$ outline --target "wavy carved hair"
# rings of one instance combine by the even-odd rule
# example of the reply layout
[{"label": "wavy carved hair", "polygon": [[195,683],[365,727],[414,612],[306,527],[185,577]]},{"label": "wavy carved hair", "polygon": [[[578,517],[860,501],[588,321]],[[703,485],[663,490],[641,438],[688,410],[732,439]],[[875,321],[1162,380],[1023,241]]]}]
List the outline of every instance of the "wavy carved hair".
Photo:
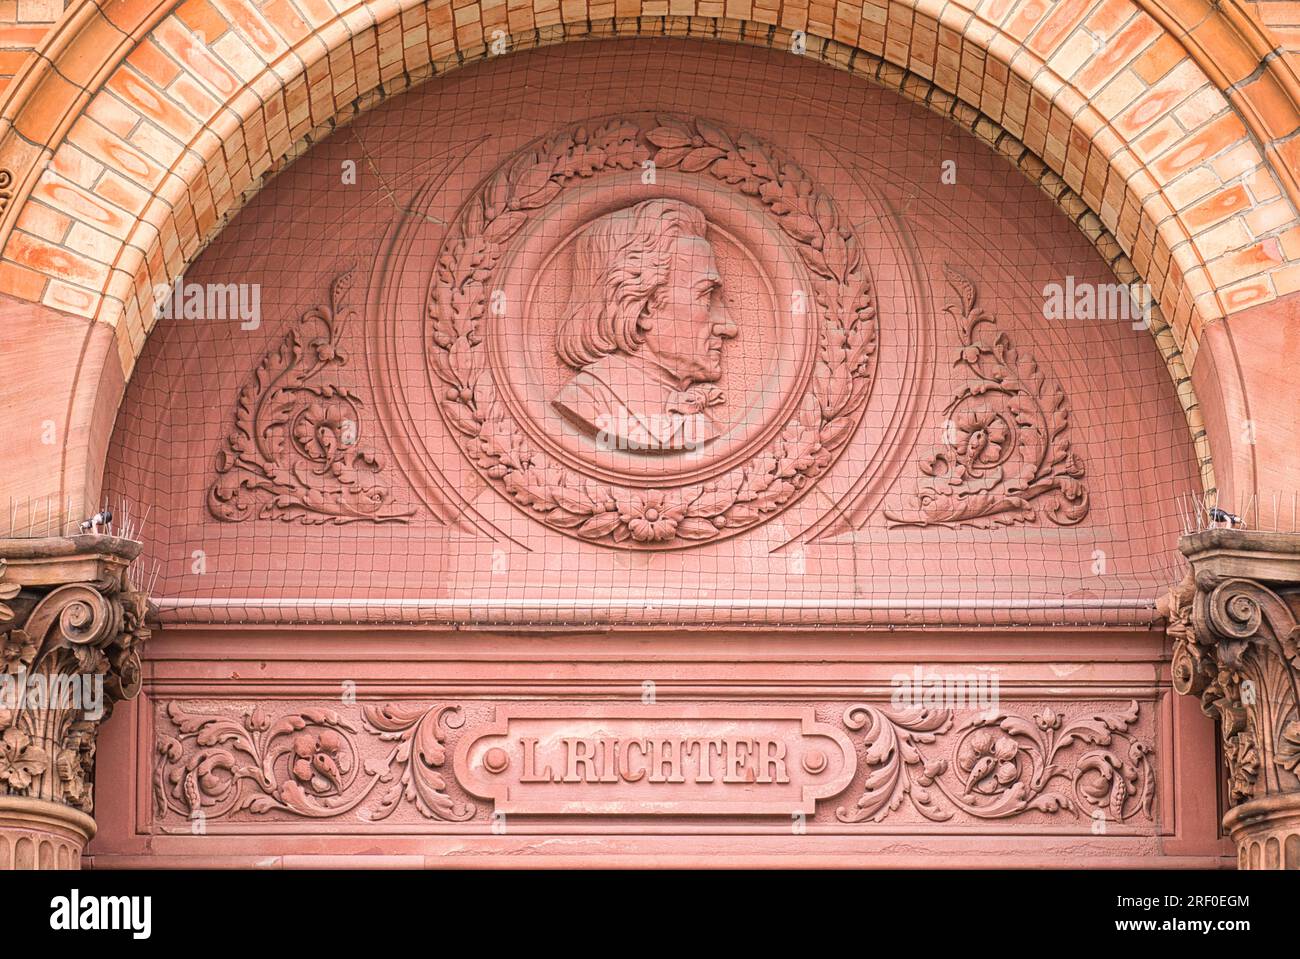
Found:
[{"label": "wavy carved hair", "polygon": [[704,237],[708,226],[703,213],[691,204],[669,199],[652,199],[607,214],[590,223],[577,238],[569,303],[554,340],[559,357],[577,370],[615,352],[635,353],[645,341],[640,321],[659,305],[670,277],[674,247],[680,237]]}]

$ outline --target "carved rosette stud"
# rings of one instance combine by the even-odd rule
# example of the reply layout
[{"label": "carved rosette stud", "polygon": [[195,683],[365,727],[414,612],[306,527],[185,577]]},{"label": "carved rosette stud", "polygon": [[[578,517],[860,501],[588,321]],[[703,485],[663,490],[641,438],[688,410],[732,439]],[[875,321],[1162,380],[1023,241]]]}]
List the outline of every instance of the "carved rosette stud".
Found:
[{"label": "carved rosette stud", "polygon": [[64,539],[0,540],[0,868],[77,868],[82,848],[94,832],[93,799],[95,745],[98,728],[118,701],[135,697],[141,685],[140,647],[148,637],[146,597],[131,587],[127,568],[140,550],[139,543],[107,536],[81,536]]},{"label": "carved rosette stud", "polygon": [[1160,602],[1173,645],[1172,680],[1177,692],[1200,697],[1203,712],[1219,721],[1230,806],[1223,825],[1237,843],[1240,868],[1300,869],[1300,632],[1296,611],[1300,603],[1300,536],[1223,529],[1185,536],[1180,547],[1192,563],[1192,572]]},{"label": "carved rosette stud", "polygon": [[1077,524],[1087,516],[1090,501],[1083,481],[1085,467],[1069,441],[1069,405],[1064,391],[1029,354],[1017,348],[1007,334],[997,329],[995,318],[979,306],[975,283],[957,271],[945,266],[946,279],[958,299],[944,308],[957,323],[961,346],[953,364],[969,372],[971,380],[944,409],[944,444],[919,464],[925,477],[910,509],[884,512],[890,525],[992,527],[1035,522],[1042,516],[1063,527]]}]

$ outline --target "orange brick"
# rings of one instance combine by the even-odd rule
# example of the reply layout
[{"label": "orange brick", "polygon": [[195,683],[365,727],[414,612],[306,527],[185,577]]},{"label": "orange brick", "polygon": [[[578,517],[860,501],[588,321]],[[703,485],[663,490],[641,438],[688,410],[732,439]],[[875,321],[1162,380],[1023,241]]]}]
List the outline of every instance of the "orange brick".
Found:
[{"label": "orange brick", "polygon": [[160,88],[166,88],[180,72],[180,67],[169,57],[162,52],[152,40],[147,40],[137,46],[127,58],[127,62]]},{"label": "orange brick", "polygon": [[1188,58],[1187,53],[1176,39],[1168,34],[1161,34],[1158,40],[1141,55],[1134,67],[1135,72],[1148,83],[1154,83],[1164,76],[1180,62]]},{"label": "orange brick", "polygon": [[1220,190],[1194,205],[1183,213],[1183,218],[1189,229],[1194,233],[1250,207],[1251,200],[1244,186],[1238,184]]},{"label": "orange brick", "polygon": [[0,261],[0,288],[10,295],[33,302],[39,302],[45,289],[47,277],[41,273],[7,261]]}]

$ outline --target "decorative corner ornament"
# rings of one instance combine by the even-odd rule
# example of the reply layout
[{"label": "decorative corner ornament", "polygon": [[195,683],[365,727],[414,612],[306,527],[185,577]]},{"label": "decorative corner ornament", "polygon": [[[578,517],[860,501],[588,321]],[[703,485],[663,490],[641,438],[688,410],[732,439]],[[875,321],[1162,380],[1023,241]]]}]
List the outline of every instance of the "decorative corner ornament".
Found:
[{"label": "decorative corner ornament", "polygon": [[1006,334],[996,329],[996,319],[978,306],[975,283],[947,265],[943,271],[958,300],[944,307],[957,323],[962,345],[954,365],[966,368],[974,379],[945,408],[945,443],[919,465],[927,478],[908,511],[884,511],[890,525],[992,527],[1036,522],[1040,514],[1060,526],[1076,525],[1089,513],[1084,464],[1070,446],[1068,401],[1062,388],[1042,371],[1034,358],[1016,348]]},{"label": "decorative corner ornament", "polygon": [[330,305],[311,308],[295,322],[276,347],[268,351],[238,396],[233,424],[218,454],[217,477],[208,490],[207,503],[212,517],[235,523],[253,517],[314,525],[359,522],[407,522],[416,510],[395,505],[390,490],[377,481],[384,465],[376,454],[359,446],[362,401],[353,391],[328,378],[327,370],[345,365],[347,358],[340,345],[344,329],[357,313],[351,303],[353,276],[350,271],[337,277],[330,288]]}]

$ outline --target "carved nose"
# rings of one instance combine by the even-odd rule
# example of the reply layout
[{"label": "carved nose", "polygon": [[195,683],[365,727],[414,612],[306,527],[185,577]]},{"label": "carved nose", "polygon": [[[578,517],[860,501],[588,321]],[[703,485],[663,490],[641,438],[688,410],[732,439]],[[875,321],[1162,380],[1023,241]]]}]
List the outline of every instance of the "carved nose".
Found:
[{"label": "carved nose", "polygon": [[717,336],[725,338],[734,338],[738,333],[738,326],[731,320],[725,305],[720,300],[716,305],[714,310],[712,332]]}]

